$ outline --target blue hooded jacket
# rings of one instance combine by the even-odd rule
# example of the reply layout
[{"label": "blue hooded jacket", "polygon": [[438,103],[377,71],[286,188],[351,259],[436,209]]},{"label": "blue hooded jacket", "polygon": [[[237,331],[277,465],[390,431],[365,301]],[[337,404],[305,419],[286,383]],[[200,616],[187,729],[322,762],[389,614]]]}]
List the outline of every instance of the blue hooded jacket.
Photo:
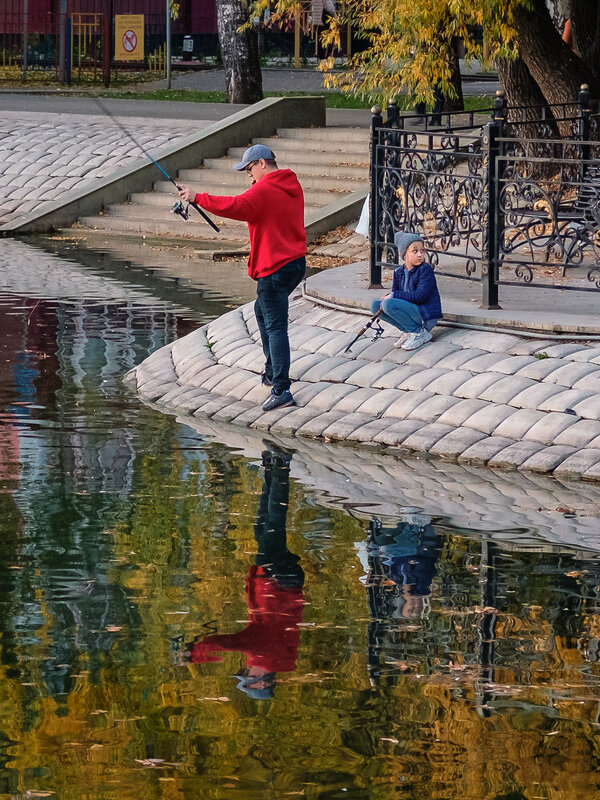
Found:
[{"label": "blue hooded jacket", "polygon": [[[408,270],[402,265],[394,271],[392,290],[392,298],[401,299],[419,306],[424,321],[443,318],[441,302],[434,271],[427,262]],[[403,289],[406,276],[406,289]]]}]

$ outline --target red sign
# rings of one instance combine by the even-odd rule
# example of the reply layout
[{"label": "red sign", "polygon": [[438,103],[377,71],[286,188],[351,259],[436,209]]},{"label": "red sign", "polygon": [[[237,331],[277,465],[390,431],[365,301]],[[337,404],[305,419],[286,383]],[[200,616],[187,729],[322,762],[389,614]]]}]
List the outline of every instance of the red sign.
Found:
[{"label": "red sign", "polygon": [[134,52],[137,45],[137,36],[135,32],[131,30],[127,30],[123,35],[123,47],[125,51],[130,53]]}]

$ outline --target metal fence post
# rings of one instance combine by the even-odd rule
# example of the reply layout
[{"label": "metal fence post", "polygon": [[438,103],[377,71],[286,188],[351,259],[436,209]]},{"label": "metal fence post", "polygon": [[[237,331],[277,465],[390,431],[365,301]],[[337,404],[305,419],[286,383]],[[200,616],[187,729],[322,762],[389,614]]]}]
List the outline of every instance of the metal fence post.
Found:
[{"label": "metal fence post", "polygon": [[387,107],[387,127],[391,128],[395,128],[399,127],[399,110],[397,104],[396,99],[391,99]]},{"label": "metal fence post", "polygon": [[498,164],[499,146],[498,139],[501,133],[502,121],[494,119],[484,127],[482,139],[484,158],[487,162],[487,171],[484,175],[488,199],[485,226],[482,232],[483,239],[482,266],[482,301],[481,308],[488,309],[499,309],[498,298],[499,242],[501,227],[499,223],[499,197]]},{"label": "metal fence post", "polygon": [[377,241],[378,237],[379,211],[379,193],[378,189],[379,173],[379,166],[381,158],[381,150],[378,146],[378,129],[383,126],[383,119],[379,108],[375,105],[372,109],[370,153],[370,205],[369,226],[370,248],[370,283],[369,288],[382,288],[382,272],[380,262],[380,247]]},{"label": "metal fence post", "polygon": [[[578,95],[579,107],[578,134],[580,139],[583,143],[581,149],[581,159],[584,161],[590,158],[590,148],[589,144],[584,144],[590,140],[590,118],[591,114],[590,101],[590,89],[588,84],[582,84]],[[581,168],[584,169],[583,163]]]},{"label": "metal fence post", "polygon": [[72,69],[72,18],[68,17],[66,20],[65,37],[65,82],[67,85],[71,85]]},{"label": "metal fence post", "polygon": [[28,0],[24,0],[23,11],[23,30],[22,37],[23,41],[22,50],[22,71],[23,75],[22,78],[24,83],[27,79],[28,61]]},{"label": "metal fence post", "polygon": [[65,82],[65,75],[66,39],[66,26],[67,4],[67,0],[60,0],[59,13],[59,45],[58,49],[59,67],[59,83],[64,84]]}]

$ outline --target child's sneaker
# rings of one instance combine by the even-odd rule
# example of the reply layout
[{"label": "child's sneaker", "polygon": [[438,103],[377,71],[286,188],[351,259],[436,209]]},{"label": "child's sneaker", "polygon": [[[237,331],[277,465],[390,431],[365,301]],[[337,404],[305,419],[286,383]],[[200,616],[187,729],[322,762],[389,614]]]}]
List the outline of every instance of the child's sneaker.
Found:
[{"label": "child's sneaker", "polygon": [[431,340],[432,336],[430,332],[424,329],[415,333],[411,333],[405,342],[400,346],[405,350],[415,350]]},{"label": "child's sneaker", "polygon": [[394,344],[394,348],[401,348],[402,346],[407,340],[411,334],[407,332],[404,332],[399,336],[397,340]]}]

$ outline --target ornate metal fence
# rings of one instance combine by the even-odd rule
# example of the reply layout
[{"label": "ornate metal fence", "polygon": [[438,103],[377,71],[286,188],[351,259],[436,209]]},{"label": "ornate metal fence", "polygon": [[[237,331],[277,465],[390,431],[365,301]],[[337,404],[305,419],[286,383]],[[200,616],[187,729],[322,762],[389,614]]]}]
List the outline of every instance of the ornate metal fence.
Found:
[{"label": "ornate metal fence", "polygon": [[387,124],[375,108],[372,123],[371,170],[371,286],[381,286],[382,268],[397,263],[394,233],[399,230],[418,231],[425,239],[436,274],[480,283],[483,308],[498,307],[500,285],[538,286],[581,291],[600,290],[600,142],[596,141],[599,116],[585,86],[576,102],[545,108],[508,108],[500,93],[489,114],[445,114],[442,127],[430,128],[426,122],[400,116],[394,103],[387,108]]}]

